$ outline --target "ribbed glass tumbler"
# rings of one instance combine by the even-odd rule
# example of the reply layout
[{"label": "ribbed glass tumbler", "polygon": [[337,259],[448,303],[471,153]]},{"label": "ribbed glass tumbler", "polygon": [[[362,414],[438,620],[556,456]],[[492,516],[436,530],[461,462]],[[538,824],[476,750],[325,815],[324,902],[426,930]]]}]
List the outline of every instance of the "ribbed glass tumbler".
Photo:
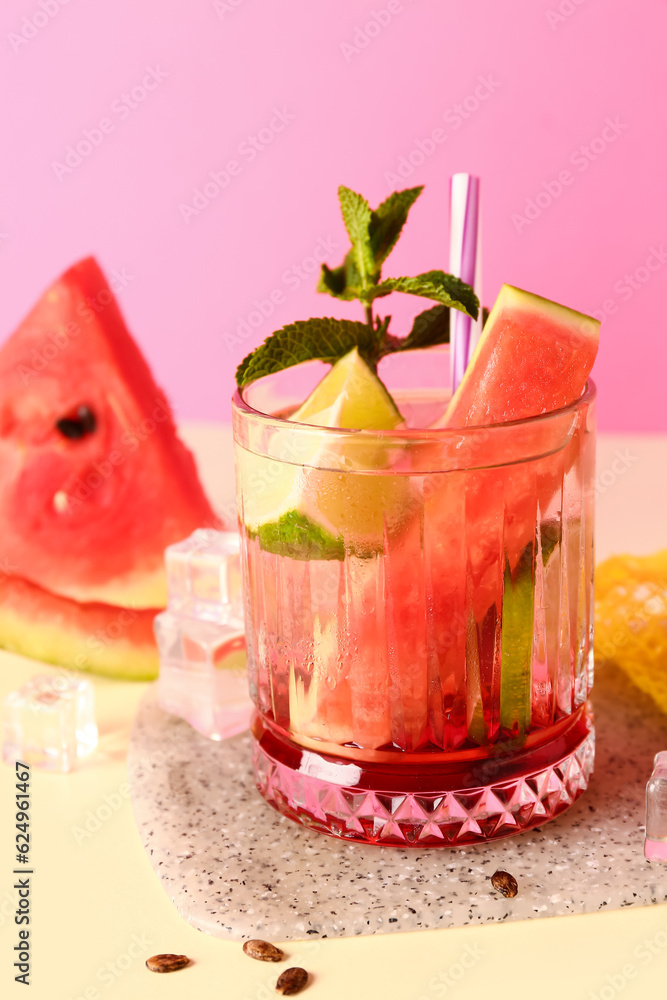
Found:
[{"label": "ribbed glass tumbler", "polygon": [[588,698],[593,676],[593,538],[596,392],[591,382],[580,400],[567,408],[524,421],[454,430],[421,428],[445,404],[432,393],[409,391],[394,394],[407,426],[391,431],[352,431],[297,423],[254,408],[252,388],[236,395],[233,406],[239,516],[241,525],[249,679],[256,710],[253,727],[256,782],[262,795],[283,814],[318,831],[365,843],[424,846],[462,845],[516,834],[560,814],[586,789],[594,762],[594,732]]}]

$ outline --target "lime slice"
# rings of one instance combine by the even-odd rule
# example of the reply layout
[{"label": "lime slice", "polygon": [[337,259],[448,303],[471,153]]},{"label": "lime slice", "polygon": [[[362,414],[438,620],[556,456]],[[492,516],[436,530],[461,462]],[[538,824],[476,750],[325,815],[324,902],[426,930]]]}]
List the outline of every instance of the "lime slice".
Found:
[{"label": "lime slice", "polygon": [[402,423],[403,419],[392,398],[381,381],[359,354],[356,347],[335,364],[291,418],[299,422],[353,429],[371,429],[382,430],[393,429]]},{"label": "lime slice", "polygon": [[[354,435],[333,445],[313,435],[310,453],[295,454],[288,425],[279,432],[285,439],[285,452],[292,460],[283,462],[239,448],[237,460],[243,499],[242,518],[249,533],[259,539],[261,547],[273,553],[304,559],[344,559],[346,549],[362,556],[383,548],[383,533],[402,522],[409,507],[409,483],[406,476],[355,474],[358,468],[383,470],[387,466],[388,458],[385,446],[371,437]],[[336,363],[304,403],[291,417],[292,421],[320,426],[364,430],[392,430],[404,421],[390,394],[355,348]]]}]

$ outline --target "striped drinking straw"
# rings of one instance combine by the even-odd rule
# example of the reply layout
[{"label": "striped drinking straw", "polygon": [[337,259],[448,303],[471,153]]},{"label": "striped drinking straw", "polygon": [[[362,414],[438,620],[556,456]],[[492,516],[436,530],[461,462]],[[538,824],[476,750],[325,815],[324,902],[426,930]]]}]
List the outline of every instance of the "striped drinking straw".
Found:
[{"label": "striped drinking straw", "polygon": [[[472,286],[481,302],[481,259],[479,178],[466,173],[457,173],[452,176],[450,188],[450,273]],[[481,304],[477,322],[458,310],[451,310],[450,355],[452,391],[456,390],[463,377],[482,330]]]}]

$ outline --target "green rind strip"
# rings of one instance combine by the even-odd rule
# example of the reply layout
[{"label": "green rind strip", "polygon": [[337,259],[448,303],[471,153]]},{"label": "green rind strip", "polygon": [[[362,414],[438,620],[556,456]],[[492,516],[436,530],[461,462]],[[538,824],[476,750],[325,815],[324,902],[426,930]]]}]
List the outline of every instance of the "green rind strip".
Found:
[{"label": "green rind strip", "polygon": [[500,727],[517,735],[524,735],[531,721],[534,603],[533,544],[524,550],[513,575],[508,563],[505,569],[502,608],[500,717]]},{"label": "green rind strip", "polygon": [[[508,564],[505,570],[502,615],[500,719],[502,728],[518,731],[517,735],[523,735],[531,722],[533,637],[534,623],[534,573],[533,560],[534,546],[530,543],[523,552],[512,575]],[[561,525],[557,522],[544,522],[540,529],[541,560],[545,566],[561,539]]]}]

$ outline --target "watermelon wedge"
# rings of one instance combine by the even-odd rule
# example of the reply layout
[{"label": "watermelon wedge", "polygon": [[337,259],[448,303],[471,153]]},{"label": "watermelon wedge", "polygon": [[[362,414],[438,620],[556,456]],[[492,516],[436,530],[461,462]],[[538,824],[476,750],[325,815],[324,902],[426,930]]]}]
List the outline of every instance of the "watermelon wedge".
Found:
[{"label": "watermelon wedge", "polygon": [[537,416],[569,405],[582,394],[598,350],[600,322],[590,317],[509,285],[503,285],[463,378],[451,400],[443,421],[444,426],[457,427],[494,424]]},{"label": "watermelon wedge", "polygon": [[[56,281],[0,350],[0,530],[6,572],[70,600],[140,609],[164,607],[166,597],[163,549],[201,526],[220,526],[200,484],[193,456],[177,437],[170,407],[126,327],[113,294],[94,258],[88,258],[73,266]],[[62,627],[69,627],[64,613]]]},{"label": "watermelon wedge", "polygon": [[[514,287],[503,285],[462,381],[453,396],[440,426],[451,428],[505,423],[534,417],[567,407],[582,395],[598,350],[600,323],[593,318]],[[542,423],[529,422],[513,431],[514,445],[520,441],[522,452],[543,457],[529,464],[519,462],[519,455],[502,454],[506,467],[467,475],[466,486],[467,523],[477,541],[471,547],[471,560],[477,571],[476,587],[498,554],[489,524],[497,517],[498,497],[513,514],[505,527],[503,543],[512,573],[527,546],[534,541],[537,507],[545,512],[563,476],[561,451],[577,421],[566,412]],[[484,454],[490,466],[498,462],[498,443],[491,435],[475,459],[480,463]],[[442,505],[443,529],[450,516],[446,503]]]},{"label": "watermelon wedge", "polygon": [[[469,569],[476,596],[478,621],[487,608],[502,607],[502,676],[500,698],[500,725],[506,730],[523,734],[531,722],[531,680],[535,574],[538,555],[535,536],[538,511],[548,510],[560,486],[569,461],[574,461],[579,449],[576,442],[582,431],[573,417],[571,444],[564,450],[554,447],[553,435],[562,436],[561,420],[543,426],[527,423],[521,432],[532,453],[543,457],[531,463],[511,465],[511,455],[503,455],[507,467],[468,474],[466,486],[467,529],[469,534]],[[531,418],[565,408],[582,396],[598,350],[600,323],[593,318],[514,287],[503,285],[462,381],[453,396],[440,426],[451,428],[490,425]],[[502,575],[497,572],[499,546],[490,525],[501,516],[504,520],[502,544],[504,565]],[[439,503],[439,517],[444,532],[453,519],[445,496]],[[497,459],[492,438],[489,443],[489,465]],[[439,568],[444,579],[452,570],[446,563]],[[542,539],[540,551],[545,558],[549,545]],[[500,501],[510,516],[497,509]]]},{"label": "watermelon wedge", "polygon": [[153,634],[154,609],[133,609],[96,603],[80,603],[49,592],[23,579],[7,576],[0,579],[0,644],[4,648],[38,660],[112,677],[133,680],[147,680],[156,677],[158,672],[158,655]]}]

